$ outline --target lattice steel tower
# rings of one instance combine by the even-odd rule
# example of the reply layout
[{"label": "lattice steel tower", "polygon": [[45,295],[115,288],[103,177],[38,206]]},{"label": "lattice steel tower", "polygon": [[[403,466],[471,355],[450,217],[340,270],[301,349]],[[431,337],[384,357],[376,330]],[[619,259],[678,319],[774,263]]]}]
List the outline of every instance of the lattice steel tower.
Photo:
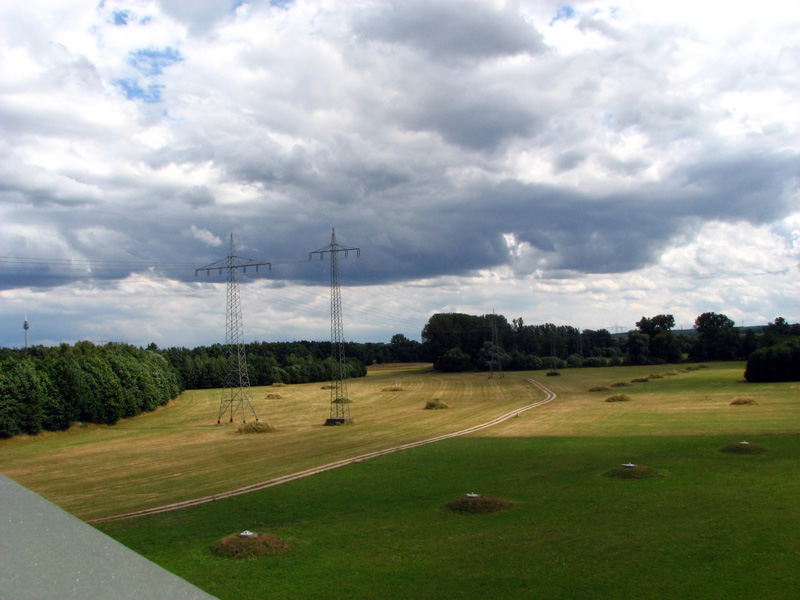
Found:
[{"label": "lattice steel tower", "polygon": [[350,413],[346,382],[347,376],[345,361],[341,295],[338,261],[338,255],[343,252],[347,258],[349,251],[354,251],[360,257],[360,248],[345,247],[336,243],[335,230],[333,230],[330,245],[309,253],[309,261],[314,254],[319,254],[321,261],[326,253],[330,253],[331,301],[331,331],[332,355],[334,362],[334,371],[330,387],[331,395],[330,417],[326,420],[325,425],[338,425],[354,423]]},{"label": "lattice steel tower", "polygon": [[247,267],[255,267],[256,271],[262,266],[268,266],[271,271],[271,263],[257,262],[252,259],[239,257],[234,254],[234,245],[233,234],[231,234],[229,254],[226,258],[196,270],[194,274],[205,270],[208,276],[212,270],[218,270],[220,275],[224,269],[227,273],[226,348],[226,365],[218,415],[218,424],[220,424],[223,415],[229,412],[231,424],[237,412],[241,414],[242,422],[246,422],[248,414],[252,414],[256,421],[259,420],[254,408],[247,369],[243,332],[241,303],[239,289],[239,268],[246,272]]}]

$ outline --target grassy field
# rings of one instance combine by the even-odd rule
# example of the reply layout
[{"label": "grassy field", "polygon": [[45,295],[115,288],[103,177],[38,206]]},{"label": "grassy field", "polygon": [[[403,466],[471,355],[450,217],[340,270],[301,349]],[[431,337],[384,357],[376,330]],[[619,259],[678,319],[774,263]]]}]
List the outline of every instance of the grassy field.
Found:
[{"label": "grassy field", "polygon": [[[388,455],[258,492],[171,513],[100,524],[99,528],[142,554],[220,598],[629,598],[787,598],[800,596],[800,480],[797,476],[800,436],[800,395],[797,383],[753,385],[742,382],[743,363],[727,363],[687,372],[667,367],[564,370],[560,377],[546,377],[543,372],[526,373],[559,393],[558,400],[479,433]],[[438,375],[419,369],[373,371],[363,380],[349,382],[356,426],[324,429],[328,397],[319,385],[263,389],[256,394],[282,393],[267,417],[280,431],[251,440],[215,425],[216,393],[188,392],[174,405],[116,426],[77,428],[62,434],[0,442],[0,471],[86,516],[116,512],[125,492],[135,497],[124,506],[141,507],[200,494],[211,485],[222,489],[443,432],[457,430],[540,399],[542,393],[519,377],[487,380],[485,375]],[[210,548],[219,539],[245,529],[279,535],[291,545],[285,554],[242,561],[212,556]],[[470,491],[511,501],[510,510],[487,515],[460,515],[444,509],[446,503]],[[656,469],[662,476],[645,480],[624,480],[602,476],[609,470],[629,461]],[[768,449],[760,455],[730,455],[718,450],[743,438]],[[437,411],[420,410],[430,398],[440,398],[454,408]],[[610,385],[652,375],[663,377],[618,388]],[[731,406],[740,395],[754,398],[754,406]],[[628,402],[603,402],[615,392],[629,395]],[[256,473],[235,476],[242,463]],[[396,384],[402,391],[381,391]],[[590,392],[597,385],[610,389]]]}]

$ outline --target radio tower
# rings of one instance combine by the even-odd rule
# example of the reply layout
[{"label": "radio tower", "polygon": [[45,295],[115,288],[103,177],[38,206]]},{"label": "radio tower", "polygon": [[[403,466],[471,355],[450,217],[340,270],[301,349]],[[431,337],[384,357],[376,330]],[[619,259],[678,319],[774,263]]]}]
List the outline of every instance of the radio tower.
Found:
[{"label": "radio tower", "polygon": [[235,415],[240,412],[243,424],[250,412],[257,422],[258,417],[253,406],[244,348],[241,304],[239,290],[239,269],[246,273],[247,267],[255,267],[257,272],[260,266],[267,265],[271,271],[271,263],[255,261],[251,259],[239,257],[234,254],[234,245],[233,234],[231,234],[229,254],[226,258],[196,270],[195,275],[205,270],[208,276],[212,270],[218,270],[220,275],[224,269],[227,273],[226,349],[226,366],[218,416],[218,425],[225,413],[229,413],[229,419],[232,424]]},{"label": "radio tower", "polygon": [[27,312],[25,312],[25,318],[23,327],[25,332],[25,348],[27,351],[28,347],[28,331],[30,327],[27,318]]},{"label": "radio tower", "polygon": [[490,368],[489,378],[493,378],[495,367],[497,364],[498,373],[500,378],[504,377],[502,369],[502,363],[500,358],[499,343],[499,339],[496,321],[496,317],[493,310],[491,331],[492,333],[492,343],[490,363],[489,362]]},{"label": "radio tower", "polygon": [[326,253],[330,253],[331,299],[331,330],[332,356],[334,360],[334,371],[330,387],[331,397],[330,417],[326,420],[325,425],[341,425],[352,424],[354,421],[350,414],[346,382],[347,373],[345,361],[340,282],[338,263],[338,255],[343,252],[346,258],[351,250],[360,256],[360,248],[345,247],[336,243],[335,230],[332,230],[331,242],[328,246],[309,253],[309,261],[314,254],[319,254],[321,261]]}]

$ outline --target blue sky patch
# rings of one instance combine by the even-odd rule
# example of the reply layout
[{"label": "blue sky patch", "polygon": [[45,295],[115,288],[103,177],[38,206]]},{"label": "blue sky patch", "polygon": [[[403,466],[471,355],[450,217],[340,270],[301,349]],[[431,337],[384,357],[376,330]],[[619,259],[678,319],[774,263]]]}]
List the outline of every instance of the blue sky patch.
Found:
[{"label": "blue sky patch", "polygon": [[569,5],[565,4],[561,4],[558,8],[556,14],[550,22],[549,25],[552,26],[556,22],[560,20],[568,20],[574,17],[576,13],[574,9]]},{"label": "blue sky patch", "polygon": [[126,9],[121,11],[115,11],[113,14],[113,21],[114,25],[119,26],[126,26],[130,17],[130,13]]},{"label": "blue sky patch", "polygon": [[167,47],[162,50],[158,50],[150,48],[138,50],[130,53],[129,59],[129,63],[145,76],[161,75],[164,68],[183,60],[179,52],[175,49]]},{"label": "blue sky patch", "polygon": [[140,100],[149,104],[154,104],[162,101],[161,92],[164,86],[159,84],[151,84],[144,89],[139,83],[137,79],[133,78],[115,79],[112,83],[123,90],[127,99],[132,100]]}]

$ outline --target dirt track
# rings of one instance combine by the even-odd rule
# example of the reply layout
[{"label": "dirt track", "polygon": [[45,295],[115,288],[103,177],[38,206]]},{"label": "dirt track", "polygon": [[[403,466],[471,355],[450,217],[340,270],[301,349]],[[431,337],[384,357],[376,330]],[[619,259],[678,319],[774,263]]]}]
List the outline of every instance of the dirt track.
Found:
[{"label": "dirt track", "polygon": [[395,452],[428,444],[476,432],[493,426],[503,422],[521,413],[548,403],[556,399],[556,394],[535,380],[524,377],[526,381],[541,389],[546,395],[545,399],[502,415],[490,421],[459,431],[366,454],[346,459],[287,475],[270,479],[266,481],[234,489],[229,491],[152,508],[120,514],[101,517],[87,520],[89,524],[173,511],[210,502],[240,495],[274,486],[333,469]]}]

